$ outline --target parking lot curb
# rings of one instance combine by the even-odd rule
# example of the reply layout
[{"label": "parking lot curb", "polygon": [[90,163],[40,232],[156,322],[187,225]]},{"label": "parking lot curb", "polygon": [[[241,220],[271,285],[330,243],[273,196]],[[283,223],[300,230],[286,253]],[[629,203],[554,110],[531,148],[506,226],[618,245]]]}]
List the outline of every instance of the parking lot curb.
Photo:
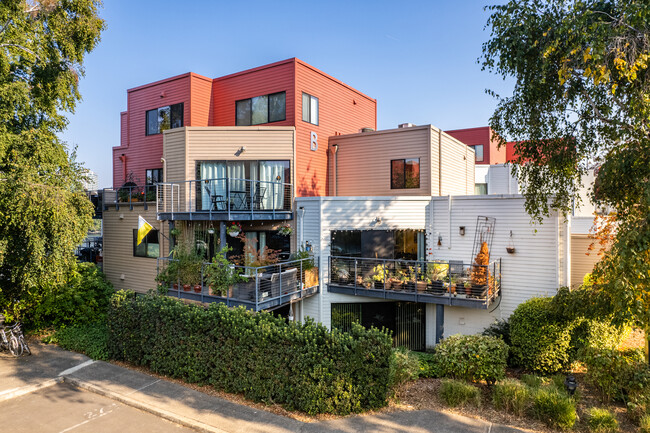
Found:
[{"label": "parking lot curb", "polygon": [[63,381],[63,377],[58,377],[56,378],[47,380],[37,384],[29,385],[23,387],[7,390],[0,393],[0,402],[22,396],[23,395],[29,394],[39,390],[53,386]]},{"label": "parking lot curb", "polygon": [[75,378],[63,376],[63,382],[80,389],[95,393],[120,402],[124,404],[160,417],[183,426],[194,429],[200,432],[211,433],[229,433],[226,431],[218,428],[178,414],[150,405],[129,397],[103,389],[87,382],[79,380]]}]

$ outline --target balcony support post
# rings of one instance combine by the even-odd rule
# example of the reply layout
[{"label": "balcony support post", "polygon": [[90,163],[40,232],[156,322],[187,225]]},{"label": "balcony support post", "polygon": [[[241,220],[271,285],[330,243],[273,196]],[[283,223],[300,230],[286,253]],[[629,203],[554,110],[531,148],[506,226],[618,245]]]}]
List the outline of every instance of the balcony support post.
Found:
[{"label": "balcony support post", "polygon": [[435,318],[436,316],[435,339],[435,343],[438,344],[444,337],[444,304],[436,304],[436,311]]}]

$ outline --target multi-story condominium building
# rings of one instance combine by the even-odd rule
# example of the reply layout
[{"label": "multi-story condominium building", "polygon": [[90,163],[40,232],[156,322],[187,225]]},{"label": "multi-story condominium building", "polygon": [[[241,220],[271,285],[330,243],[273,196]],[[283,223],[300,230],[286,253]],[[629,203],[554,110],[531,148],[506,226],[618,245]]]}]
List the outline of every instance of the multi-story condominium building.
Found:
[{"label": "multi-story condominium building", "polygon": [[[551,214],[541,226],[532,227],[521,197],[502,189],[503,195],[476,195],[475,166],[502,162],[487,128],[445,132],[431,125],[417,126],[406,123],[395,129],[376,131],[376,101],[296,58],[213,79],[189,73],[130,89],[127,93],[127,110],[121,114],[121,144],[113,149],[113,189],[104,192],[104,270],[116,288],[146,291],[159,284],[170,295],[202,302],[219,302],[258,310],[273,310],[300,321],[309,316],[331,327],[346,329],[354,322],[393,329],[395,343],[419,350],[432,346],[445,334],[477,332],[497,318],[506,318],[520,302],[535,295],[550,294],[571,281],[569,225],[560,215]],[[136,241],[139,215],[155,227],[139,245]],[[232,266],[211,266],[207,264],[227,245]]]}]

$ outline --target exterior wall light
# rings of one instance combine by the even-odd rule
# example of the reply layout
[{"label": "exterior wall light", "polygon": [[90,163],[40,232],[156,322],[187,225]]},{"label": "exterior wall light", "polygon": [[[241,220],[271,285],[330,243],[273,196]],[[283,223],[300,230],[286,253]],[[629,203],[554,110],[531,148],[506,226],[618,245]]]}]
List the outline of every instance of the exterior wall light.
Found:
[{"label": "exterior wall light", "polygon": [[459,232],[460,236],[464,236],[465,234],[465,226],[460,226],[459,228]]}]

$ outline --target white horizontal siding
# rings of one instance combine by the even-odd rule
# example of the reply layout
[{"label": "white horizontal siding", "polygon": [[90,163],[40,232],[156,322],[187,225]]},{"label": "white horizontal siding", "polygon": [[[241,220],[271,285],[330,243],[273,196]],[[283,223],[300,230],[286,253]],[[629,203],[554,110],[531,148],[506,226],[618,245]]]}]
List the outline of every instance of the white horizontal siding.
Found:
[{"label": "white horizontal siding", "polygon": [[[523,196],[468,196],[452,198],[451,225],[449,221],[449,198],[435,197],[431,200],[431,219],[427,231],[427,246],[428,258],[434,260],[461,260],[469,264],[473,261],[472,252],[478,216],[496,217],[495,231],[490,256],[491,261],[502,258],[502,291],[503,295],[500,308],[495,313],[495,317],[508,317],[520,303],[534,296],[553,295],[560,286],[558,264],[558,218],[556,213],[544,219],[542,224],[532,224],[530,216],[525,212]],[[516,249],[515,254],[507,254],[506,249],[510,240],[510,230],[513,235],[512,240]],[[465,235],[461,236],[459,232],[459,226],[465,226]],[[439,235],[441,239],[441,246],[437,245]]]}]

